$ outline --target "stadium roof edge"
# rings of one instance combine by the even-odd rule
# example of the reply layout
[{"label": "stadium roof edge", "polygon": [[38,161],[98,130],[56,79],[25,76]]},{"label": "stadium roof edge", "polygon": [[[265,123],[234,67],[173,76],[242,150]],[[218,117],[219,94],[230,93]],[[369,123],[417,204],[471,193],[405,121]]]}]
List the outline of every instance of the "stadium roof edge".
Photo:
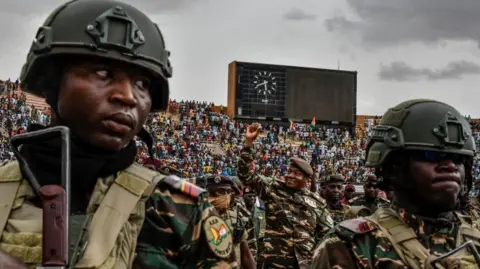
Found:
[{"label": "stadium roof edge", "polygon": [[228,64],[234,64],[232,63],[251,65],[267,66],[271,66],[280,68],[282,67],[287,68],[300,69],[314,71],[319,71],[332,72],[341,73],[358,74],[358,71],[348,70],[331,69],[312,67],[293,66],[287,65],[274,64],[264,63],[247,62],[243,61],[233,61]]}]

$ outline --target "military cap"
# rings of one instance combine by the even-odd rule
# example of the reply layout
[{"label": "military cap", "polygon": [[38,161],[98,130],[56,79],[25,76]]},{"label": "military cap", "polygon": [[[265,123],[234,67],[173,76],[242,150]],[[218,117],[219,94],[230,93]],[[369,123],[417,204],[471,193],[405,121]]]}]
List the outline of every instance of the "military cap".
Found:
[{"label": "military cap", "polygon": [[237,195],[241,193],[240,189],[238,187],[233,180],[232,181],[229,177],[220,175],[210,175],[205,178],[206,182],[206,188],[218,186],[229,186],[234,190]]},{"label": "military cap", "polygon": [[327,185],[333,183],[343,183],[345,182],[345,178],[341,175],[339,174],[335,174],[337,175],[332,175],[328,176],[326,180],[325,181],[325,185]]},{"label": "military cap", "polygon": [[292,166],[293,166],[299,169],[308,176],[311,177],[313,174],[313,170],[309,163],[306,161],[300,158],[296,157],[292,157],[290,160]]},{"label": "military cap", "polygon": [[255,194],[255,193],[254,189],[247,185],[245,186],[244,186],[243,190],[244,194]]},{"label": "military cap", "polygon": [[354,190],[355,192],[355,186],[352,184],[348,184],[345,186],[345,190]]}]

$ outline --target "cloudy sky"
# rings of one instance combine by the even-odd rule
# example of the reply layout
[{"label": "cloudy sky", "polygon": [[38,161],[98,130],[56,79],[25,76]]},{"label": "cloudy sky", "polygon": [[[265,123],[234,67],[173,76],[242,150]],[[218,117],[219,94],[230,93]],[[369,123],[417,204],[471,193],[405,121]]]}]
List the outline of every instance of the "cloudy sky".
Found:
[{"label": "cloudy sky", "polygon": [[[358,114],[381,114],[389,107],[406,99],[418,97],[431,98],[447,102],[460,109],[462,113],[480,117],[480,92],[477,88],[480,82],[480,1],[474,0],[296,0],[137,0],[129,2],[146,11],[160,26],[165,36],[174,69],[174,75],[171,81],[172,98],[206,101],[213,101],[218,104],[226,104],[227,94],[227,65],[234,60],[243,61],[336,69],[339,64],[341,69],[358,71]],[[53,8],[65,1],[59,0],[4,0],[0,9],[1,62],[0,77],[13,79],[17,77],[36,30]]]}]

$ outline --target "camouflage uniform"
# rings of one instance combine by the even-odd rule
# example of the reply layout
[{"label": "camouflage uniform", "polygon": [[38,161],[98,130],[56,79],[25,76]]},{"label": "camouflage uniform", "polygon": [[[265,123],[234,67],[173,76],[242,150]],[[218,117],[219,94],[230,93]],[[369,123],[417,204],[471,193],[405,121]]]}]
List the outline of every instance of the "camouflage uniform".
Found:
[{"label": "camouflage uniform", "polygon": [[261,200],[257,198],[257,200],[253,208],[253,230],[254,236],[253,234],[256,244],[256,248],[257,254],[256,252],[257,261],[262,254],[263,254],[262,249],[264,240],[266,223],[265,212],[265,204]]},{"label": "camouflage uniform", "polygon": [[[248,208],[245,202],[245,199],[242,199],[242,203],[244,206],[244,208],[242,208],[243,213],[247,219],[246,225],[246,229],[248,236],[248,245],[253,255],[256,259],[257,255],[257,238],[255,233],[254,220],[254,209],[255,205],[254,205],[250,208]],[[255,196],[252,189],[248,186],[244,186],[243,191],[243,195],[251,195]]]},{"label": "camouflage uniform", "polygon": [[[470,248],[463,248],[444,257],[438,257],[460,247],[468,240],[472,240],[477,247],[480,242],[480,231],[473,228],[471,218],[454,210],[440,213],[435,217],[425,217],[411,212],[422,205],[409,204],[409,200],[398,200],[407,205],[409,209],[396,203],[389,208],[380,208],[371,216],[344,221],[329,232],[315,251],[311,268],[431,268],[435,260],[437,268],[478,268],[477,262],[479,258]],[[381,168],[387,165],[401,165],[397,156],[414,158],[430,169],[440,169],[437,165],[446,163],[453,164],[453,160],[464,160],[465,172],[464,189],[460,183],[457,208],[461,208],[472,183],[471,168],[468,164],[472,159],[475,148],[471,134],[470,126],[459,112],[450,106],[436,101],[428,100],[412,100],[400,104],[388,110],[382,119],[382,123],[373,130],[373,134],[367,146],[367,166]],[[400,178],[386,173],[382,175],[381,189],[393,188],[396,194],[409,195],[410,189],[404,189],[410,177]],[[421,190],[415,190],[417,195],[422,196]],[[379,172],[385,172],[385,169],[375,169]],[[424,178],[430,174],[424,171]],[[456,155],[444,155],[445,152]],[[418,181],[425,182],[421,177]],[[419,154],[424,154],[422,160]],[[390,173],[397,172],[391,169]]]},{"label": "camouflage uniform", "polygon": [[[109,220],[103,225],[89,225],[87,232],[87,241],[82,247],[86,248],[84,255],[100,253],[105,254],[106,248],[97,249],[103,244],[112,245],[112,251],[107,250],[107,260],[87,261],[90,265],[81,268],[131,268],[136,256],[136,266],[143,268],[209,268],[236,265],[234,252],[208,242],[210,228],[220,225],[218,214],[208,202],[206,191],[173,177],[166,177],[154,171],[149,170],[134,163],[137,152],[136,146],[133,140],[124,148],[111,154],[105,152],[101,146],[92,147],[80,139],[79,123],[62,116],[59,106],[65,88],[61,79],[72,69],[81,67],[85,75],[82,83],[92,86],[93,79],[99,80],[98,73],[108,73],[108,85],[119,90],[119,80],[115,69],[130,74],[134,71],[148,74],[149,85],[131,85],[120,89],[134,95],[135,105],[125,105],[117,91],[115,97],[105,95],[99,97],[116,98],[116,105],[126,118],[136,106],[144,105],[147,98],[152,113],[168,109],[169,97],[168,79],[172,76],[172,69],[162,33],[157,25],[141,11],[124,2],[109,0],[80,0],[66,2],[53,11],[37,31],[20,76],[22,90],[45,99],[52,109],[52,116],[71,130],[71,172],[72,182],[71,213],[80,218],[92,214],[93,220],[104,219]],[[39,181],[60,179],[60,160],[53,160],[60,152],[50,144],[57,141],[39,141],[30,147],[22,147],[22,151],[29,151],[25,163],[36,163],[33,173]],[[10,240],[7,244],[2,241],[0,247],[4,251],[10,250],[12,255],[19,254],[18,247],[23,244],[38,252],[42,234],[25,237],[19,226],[15,226],[19,237],[27,240],[20,240],[2,235],[2,240]],[[30,219],[37,228],[42,221],[40,214],[11,214],[12,218],[33,218],[40,215],[40,219]],[[136,135],[146,142],[150,150],[153,146],[153,140],[146,130],[142,129]],[[22,261],[32,266],[38,261],[30,259],[38,256],[29,252]],[[38,207],[32,206],[23,196],[18,199],[32,210],[41,211]],[[124,221],[113,229],[108,222],[113,219]],[[95,76],[86,66],[87,64],[98,66]],[[224,243],[232,242],[232,233],[226,233]],[[118,211],[132,205],[134,209],[127,213]],[[113,189],[124,196],[108,196]],[[148,182],[133,179],[144,179],[148,177],[153,185],[144,185]],[[123,84],[134,82],[129,78],[121,78]],[[23,179],[25,175],[19,175],[23,182],[32,181],[32,177]],[[32,193],[27,184],[20,191]],[[137,97],[139,90],[145,91],[145,97]],[[0,175],[0,178],[10,178],[9,173]],[[130,200],[131,196],[138,198],[138,203]],[[28,221],[22,221],[22,227],[27,227]],[[100,96],[90,96],[90,102]],[[99,120],[108,115],[96,115]],[[18,211],[22,205],[16,201]],[[98,233],[98,228],[105,229],[102,233]],[[93,193],[86,185],[92,185]],[[91,103],[104,104],[97,100]],[[3,220],[8,211],[3,211]],[[8,167],[16,167],[14,162]],[[33,238],[41,238],[33,243]],[[78,89],[79,85],[71,86]]]},{"label": "camouflage uniform", "polygon": [[[378,225],[366,218],[353,219],[342,222],[326,235],[323,241],[315,251],[311,268],[317,269],[324,268],[414,268],[402,259],[410,255],[414,257],[414,251],[423,250],[422,246],[427,247],[427,251],[432,254],[442,254],[450,251],[457,247],[456,241],[460,227],[470,227],[472,221],[466,216],[458,214],[452,219],[439,220],[435,223],[430,219],[406,213],[404,209],[379,208],[375,214],[379,214],[379,218],[385,220],[378,222],[382,225],[395,225],[391,228],[400,227],[404,223],[414,230],[399,230],[403,232],[412,232],[412,237],[420,242],[421,246],[415,245],[415,247],[402,243],[392,244],[389,233]],[[476,240],[480,239],[480,233],[475,229],[471,229],[470,232],[475,235]],[[380,212],[385,210],[389,213]],[[385,217],[391,215],[395,217]]]},{"label": "camouflage uniform", "polygon": [[197,268],[218,268],[223,265],[237,267],[236,256],[228,244],[233,242],[233,234],[229,231],[223,240],[223,244],[217,245],[207,240],[210,236],[212,228],[219,228],[222,223],[214,223],[218,214],[208,201],[208,194],[206,190],[185,181],[173,181],[167,180],[162,184],[160,184],[146,204],[146,219],[138,240],[137,253],[137,262],[142,265],[142,269],[184,268],[186,266],[193,266]]},{"label": "camouflage uniform", "polygon": [[[254,170],[253,150],[247,147],[242,151],[238,169],[239,173],[239,177],[244,183],[252,186],[256,186],[260,197],[266,204],[266,224],[265,235],[262,246],[262,254],[259,258],[259,263],[263,264],[264,268],[307,268],[310,263],[313,249],[316,244],[332,226],[333,222],[329,213],[321,203],[316,193],[313,193],[306,189],[298,190],[294,190],[286,187],[284,182],[278,179],[271,178],[256,174]],[[303,171],[308,171],[308,169],[300,165],[299,169]],[[311,168],[308,175],[312,175]],[[293,162],[298,161],[292,158]]]},{"label": "camouflage uniform", "polygon": [[[220,208],[216,208],[221,214],[221,218],[228,224],[228,230],[232,233],[233,239],[233,250],[234,250],[238,265],[241,266],[241,260],[242,254],[240,244],[243,242],[247,243],[248,234],[247,236],[246,226],[248,219],[245,219],[239,211],[241,205],[238,203],[234,205],[232,200],[229,208],[224,211],[220,211]],[[232,197],[242,198],[238,196],[242,193],[241,192],[237,185],[229,178],[225,176],[215,176],[214,175],[203,178],[210,196],[215,198],[215,192],[222,191],[222,196],[225,190],[233,190]],[[218,230],[217,241],[221,243],[222,239],[220,230]],[[215,204],[212,200],[212,204],[215,205]]]},{"label": "camouflage uniform", "polygon": [[[378,208],[382,208],[389,207],[391,202],[387,200],[376,196],[374,198],[370,198],[368,197],[364,194],[365,195],[355,197],[351,199],[348,201],[349,205],[356,206],[364,206],[368,208],[373,212]],[[377,184],[377,180],[375,176],[373,175],[369,175],[365,180],[365,186],[369,184]]]}]

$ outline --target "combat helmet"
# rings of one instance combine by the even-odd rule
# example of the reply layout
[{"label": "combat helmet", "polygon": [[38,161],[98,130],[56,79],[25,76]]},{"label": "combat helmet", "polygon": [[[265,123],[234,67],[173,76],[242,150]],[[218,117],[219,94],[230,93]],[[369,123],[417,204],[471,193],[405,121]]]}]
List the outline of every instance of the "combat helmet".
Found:
[{"label": "combat helmet", "polygon": [[[372,130],[372,134],[366,148],[366,167],[381,167],[392,153],[398,151],[412,150],[429,151],[457,154],[465,156],[467,160],[472,160],[476,149],[472,134],[470,125],[461,113],[450,105],[438,101],[425,99],[416,99],[403,102],[394,107],[389,109],[383,116],[381,123]],[[471,187],[471,174],[468,182]]]},{"label": "combat helmet", "polygon": [[420,150],[433,151],[457,154],[473,157],[475,150],[475,144],[472,135],[470,125],[462,115],[454,108],[444,103],[432,100],[422,99],[417,99],[403,102],[387,111],[383,116],[381,123],[372,130],[372,134],[367,145],[367,155],[366,166],[371,167],[376,167],[382,165],[390,153],[400,150]]},{"label": "combat helmet", "polygon": [[161,32],[157,25],[153,22],[142,12],[128,4],[112,0],[73,0],[66,3],[54,10],[38,30],[28,54],[26,62],[22,68],[20,78],[22,90],[48,99],[49,89],[45,89],[36,81],[44,75],[44,68],[53,57],[72,56],[92,56],[115,60],[132,64],[151,72],[153,79],[150,91],[152,98],[152,111],[164,110],[168,107],[169,95],[168,78],[172,77],[172,68],[169,60],[170,52],[165,49],[165,43]]}]

